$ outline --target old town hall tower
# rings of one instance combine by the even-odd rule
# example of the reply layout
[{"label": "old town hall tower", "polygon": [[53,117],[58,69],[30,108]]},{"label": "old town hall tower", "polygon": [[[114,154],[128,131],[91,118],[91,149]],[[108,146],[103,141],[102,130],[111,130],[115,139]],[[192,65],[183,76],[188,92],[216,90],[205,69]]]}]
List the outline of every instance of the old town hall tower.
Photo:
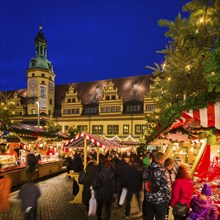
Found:
[{"label": "old town hall tower", "polygon": [[28,115],[33,115],[38,113],[38,109],[40,114],[53,115],[54,111],[55,91],[55,74],[53,71],[53,67],[51,62],[47,60],[47,41],[44,37],[42,30],[42,26],[40,25],[38,34],[35,38],[35,53],[36,53],[35,57],[30,60],[29,68],[27,70],[27,84],[28,100],[27,111]]}]

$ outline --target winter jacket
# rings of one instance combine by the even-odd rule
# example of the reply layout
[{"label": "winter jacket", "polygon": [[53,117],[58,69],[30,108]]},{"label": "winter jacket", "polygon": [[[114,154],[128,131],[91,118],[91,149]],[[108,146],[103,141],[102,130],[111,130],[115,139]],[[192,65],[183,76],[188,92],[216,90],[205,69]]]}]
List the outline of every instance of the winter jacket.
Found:
[{"label": "winter jacket", "polygon": [[170,177],[168,172],[165,167],[161,164],[156,162],[152,162],[149,166],[150,167],[154,169],[155,169],[154,174],[156,178],[156,181],[157,183],[160,187],[158,191],[154,193],[150,192],[144,191],[144,194],[146,201],[155,204],[160,204],[166,202],[168,202],[169,203],[171,195],[171,186]]},{"label": "winter jacket", "polygon": [[133,193],[138,191],[141,190],[142,182],[142,174],[141,170],[139,170],[133,166],[129,166],[128,168],[129,176],[128,180],[125,185],[127,189],[131,192],[133,192]]},{"label": "winter jacket", "polygon": [[25,210],[27,210],[25,209],[31,206],[32,208],[37,207],[37,201],[40,196],[41,196],[41,192],[40,192],[39,188],[34,182],[30,181],[30,182],[25,183],[22,187],[20,191],[19,190],[18,198],[21,199],[22,203],[22,209]]},{"label": "winter jacket", "polygon": [[90,185],[91,186],[93,182],[93,181],[98,169],[98,167],[95,161],[94,160],[90,160],[92,161],[89,161],[86,167],[86,171],[85,176],[83,187],[82,196],[82,202],[87,205],[88,204],[91,197]]},{"label": "winter jacket", "polygon": [[72,159],[71,169],[75,171],[73,172],[79,172],[83,170],[83,164],[79,154],[75,154],[73,161]]},{"label": "winter jacket", "polygon": [[101,200],[105,202],[111,202],[113,198],[114,191],[116,183],[115,178],[115,176],[112,168],[107,167],[101,164],[99,167],[98,171],[93,182],[93,187],[95,191],[95,195],[97,200]]},{"label": "winter jacket", "polygon": [[170,202],[171,207],[175,207],[174,206],[177,202],[181,204],[187,204],[188,208],[190,207],[190,202],[192,197],[194,184],[192,180],[188,178],[179,178],[175,180],[172,187],[172,194]]},{"label": "winter jacket", "polygon": [[217,220],[218,218],[218,213],[217,206],[214,204],[213,203],[211,198],[203,195],[196,195],[195,197],[194,195],[191,201],[190,206],[193,212],[199,214],[204,210],[207,208],[208,208],[208,210],[201,218],[201,220]]},{"label": "winter jacket", "polygon": [[4,175],[2,176],[0,176],[0,212],[6,211],[9,207],[10,205],[9,200],[9,196],[11,188],[12,182],[11,184],[11,180],[8,176]]},{"label": "winter jacket", "polygon": [[128,181],[130,177],[130,175],[129,171],[130,165],[122,159],[120,162],[118,162],[115,172],[117,179],[118,177],[118,183],[117,183],[118,185],[119,183],[122,188],[126,186]]}]

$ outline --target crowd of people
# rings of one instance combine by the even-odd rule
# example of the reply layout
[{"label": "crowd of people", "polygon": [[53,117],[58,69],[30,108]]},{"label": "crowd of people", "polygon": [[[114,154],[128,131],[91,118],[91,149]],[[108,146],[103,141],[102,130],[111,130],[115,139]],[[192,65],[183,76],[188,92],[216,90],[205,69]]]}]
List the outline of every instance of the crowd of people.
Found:
[{"label": "crowd of people", "polygon": [[[191,220],[196,219],[195,216],[200,217],[205,220],[218,220],[218,212],[217,207],[211,200],[212,191],[209,185],[205,184],[200,195],[193,196],[194,183],[191,176],[189,174],[187,164],[178,164],[173,158],[166,158],[162,152],[157,151],[141,155],[126,153],[119,155],[115,152],[108,153],[104,155],[100,153],[99,164],[96,163],[96,159],[94,155],[88,155],[88,161],[87,165],[84,169],[85,175],[82,194],[82,200],[89,211],[89,203],[91,196],[91,186],[95,191],[95,195],[97,202],[97,209],[96,214],[98,220],[109,220],[111,216],[111,209],[113,201],[117,202],[118,208],[124,208],[125,219],[130,217],[132,195],[135,195],[139,210],[142,212],[143,220],[164,220],[169,219],[169,209],[172,207],[175,220],[182,220],[186,219]],[[144,174],[148,170],[152,170],[155,177],[155,182],[158,185],[158,189],[154,191],[148,190],[149,184],[145,178]],[[125,187],[127,192],[125,203],[122,207],[119,202],[122,191]],[[144,197],[142,201],[141,197],[141,193],[143,193]]]},{"label": "crowd of people", "polygon": [[[197,195],[193,195],[194,183],[190,175],[186,164],[179,164],[172,158],[165,158],[164,153],[156,151],[152,152],[147,152],[140,155],[129,152],[130,153],[117,154],[117,152],[112,151],[99,155],[99,164],[97,164],[97,155],[94,151],[88,154],[86,167],[83,166],[83,157],[79,152],[66,157],[67,174],[72,170],[75,172],[84,172],[85,174],[83,183],[82,200],[89,212],[90,207],[91,189],[95,191],[95,196],[97,203],[96,215],[98,220],[102,219],[107,220],[111,219],[111,211],[113,202],[117,202],[118,208],[123,209],[126,220],[130,217],[131,211],[131,203],[133,195],[135,195],[138,207],[143,216],[143,220],[164,220],[169,219],[169,210],[171,206],[175,220],[193,220],[197,219],[208,220],[218,220],[218,214],[217,206],[212,202],[212,188],[206,183],[202,188],[201,193]],[[24,219],[37,219],[37,202],[41,194],[40,190],[33,180],[34,175],[37,169],[36,164],[29,163],[27,159],[27,170],[26,174],[29,175],[28,181],[22,187],[18,194],[18,199],[21,200]],[[5,211],[9,208],[9,196],[11,185],[11,179],[1,173],[0,178],[0,212]],[[126,198],[124,204],[119,203],[123,189],[126,189]],[[75,180],[73,187],[78,183]],[[75,190],[77,195],[80,189]]]}]

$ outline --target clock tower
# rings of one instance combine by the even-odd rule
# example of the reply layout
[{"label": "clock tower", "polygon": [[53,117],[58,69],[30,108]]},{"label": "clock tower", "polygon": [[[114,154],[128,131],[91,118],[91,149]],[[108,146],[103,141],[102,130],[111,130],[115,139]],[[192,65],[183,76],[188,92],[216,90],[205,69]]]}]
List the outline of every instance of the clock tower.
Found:
[{"label": "clock tower", "polygon": [[44,37],[42,30],[42,26],[40,26],[38,34],[35,38],[35,57],[30,60],[29,68],[27,70],[27,86],[28,102],[27,107],[28,115],[33,115],[41,113],[45,113],[47,115],[53,115],[54,111],[55,91],[55,74],[53,71],[53,67],[51,62],[47,58],[47,41]]}]

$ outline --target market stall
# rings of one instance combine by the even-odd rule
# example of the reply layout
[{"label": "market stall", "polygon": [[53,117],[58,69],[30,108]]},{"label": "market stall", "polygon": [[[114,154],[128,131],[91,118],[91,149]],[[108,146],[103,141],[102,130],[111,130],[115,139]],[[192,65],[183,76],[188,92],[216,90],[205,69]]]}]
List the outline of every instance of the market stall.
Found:
[{"label": "market stall", "polygon": [[87,161],[87,145],[91,143],[94,146],[96,146],[97,154],[97,162],[99,162],[99,156],[100,148],[105,149],[115,149],[121,146],[120,145],[120,144],[114,141],[115,142],[109,141],[111,140],[104,139],[100,137],[97,135],[88,134],[84,133],[81,133],[77,135],[77,136],[70,140],[65,142],[65,147],[82,147],[83,145],[84,151],[84,167],[86,167]]},{"label": "market stall", "polygon": [[[43,129],[39,128],[29,125],[19,125],[13,125],[13,131],[7,134],[11,137],[18,137],[19,142],[11,142],[11,138],[7,138],[8,136],[4,139],[4,145],[1,146],[0,162],[1,166],[0,172],[9,175],[12,180],[12,187],[23,183],[27,181],[26,168],[26,159],[28,154],[33,154],[39,158],[38,165],[38,169],[36,173],[35,178],[41,178],[62,171],[63,163],[60,152],[60,149],[63,144],[53,140],[52,138],[47,138],[41,136]],[[64,134],[56,134],[60,136]],[[25,132],[29,132],[25,134]]]},{"label": "market stall", "polygon": [[193,146],[191,142],[191,149],[195,155],[195,159],[193,162],[191,170],[191,174],[196,182],[194,192],[196,194],[201,192],[201,189],[204,183],[208,183],[212,188],[214,193],[213,196],[213,200],[218,207],[219,215],[220,217],[220,102],[214,104],[210,104],[205,108],[196,110],[184,111],[182,113],[182,117],[176,120],[173,124],[170,129],[178,128],[183,126],[192,132],[195,125],[200,127],[200,133],[202,133],[203,139],[201,139],[197,142],[193,142]]}]

